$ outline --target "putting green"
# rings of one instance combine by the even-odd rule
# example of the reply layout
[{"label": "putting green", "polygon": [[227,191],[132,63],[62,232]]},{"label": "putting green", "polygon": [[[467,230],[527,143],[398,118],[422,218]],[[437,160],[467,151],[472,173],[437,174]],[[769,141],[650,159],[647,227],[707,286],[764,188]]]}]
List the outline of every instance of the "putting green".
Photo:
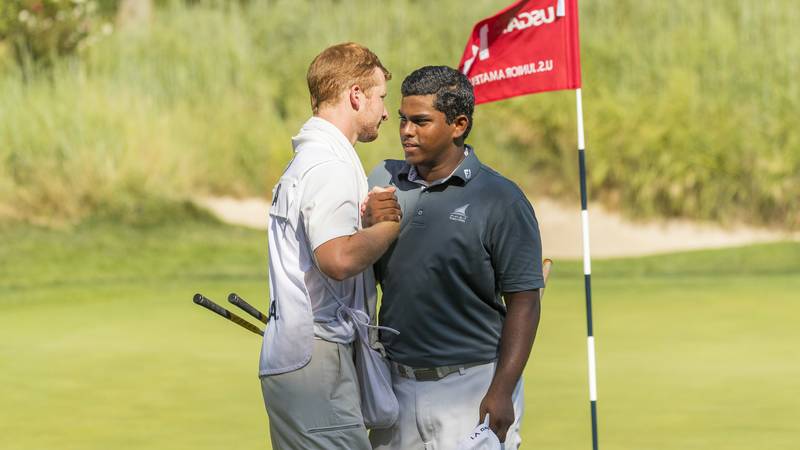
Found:
[{"label": "putting green", "polygon": [[[266,243],[263,234],[204,222],[135,230],[98,224],[66,232],[2,229],[3,246],[0,250],[0,443],[2,449],[226,449],[269,448],[266,420],[256,374],[260,339],[191,303],[191,296],[198,290],[221,303],[232,290],[263,310],[266,304]],[[785,244],[596,263],[594,281],[601,449],[794,449],[799,439],[800,358],[796,349],[800,311],[800,244]],[[583,284],[578,263],[557,261],[544,303],[542,324],[526,374],[526,412],[523,431],[524,448],[590,449]]]}]

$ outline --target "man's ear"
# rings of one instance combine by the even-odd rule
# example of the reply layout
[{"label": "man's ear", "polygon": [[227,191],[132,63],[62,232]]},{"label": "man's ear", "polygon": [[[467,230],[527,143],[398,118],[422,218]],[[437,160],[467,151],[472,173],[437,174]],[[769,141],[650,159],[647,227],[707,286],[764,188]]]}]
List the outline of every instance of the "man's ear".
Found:
[{"label": "man's ear", "polygon": [[454,120],[453,125],[454,127],[452,136],[454,140],[462,139],[464,134],[466,131],[470,120],[467,116],[463,115],[458,115]]},{"label": "man's ear", "polygon": [[362,90],[359,85],[354,85],[350,87],[348,95],[349,95],[349,100],[352,108],[356,111],[360,110],[360,107],[364,97],[364,94]]}]

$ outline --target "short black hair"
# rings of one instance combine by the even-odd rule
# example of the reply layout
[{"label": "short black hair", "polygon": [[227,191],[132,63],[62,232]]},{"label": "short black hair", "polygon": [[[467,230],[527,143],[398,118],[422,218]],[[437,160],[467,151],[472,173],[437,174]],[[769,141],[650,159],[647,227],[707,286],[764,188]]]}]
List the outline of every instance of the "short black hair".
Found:
[{"label": "short black hair", "polygon": [[447,66],[425,66],[414,71],[404,79],[401,88],[402,96],[429,95],[435,94],[434,107],[445,114],[448,124],[452,124],[458,115],[464,115],[469,119],[469,123],[462,137],[465,140],[472,128],[472,118],[475,103],[473,87],[466,76],[457,70]]}]

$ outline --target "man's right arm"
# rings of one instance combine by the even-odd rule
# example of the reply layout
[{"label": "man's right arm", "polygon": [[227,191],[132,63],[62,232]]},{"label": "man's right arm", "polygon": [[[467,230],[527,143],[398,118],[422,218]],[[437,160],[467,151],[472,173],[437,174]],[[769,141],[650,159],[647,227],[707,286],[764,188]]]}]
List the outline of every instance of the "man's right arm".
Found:
[{"label": "man's right arm", "polygon": [[350,166],[337,160],[317,166],[310,170],[304,178],[304,191],[300,206],[304,217],[304,226],[319,269],[326,275],[336,280],[343,280],[361,273],[377,261],[399,234],[399,224],[401,212],[393,189],[370,193],[368,205],[373,221],[363,223],[363,229],[358,228],[359,204],[353,200],[357,195],[357,184]]},{"label": "man's right arm", "polygon": [[315,254],[320,270],[328,276],[340,281],[363,272],[378,260],[396,238],[400,230],[399,222],[385,221],[359,231],[352,235],[339,237],[326,242],[315,249]]}]

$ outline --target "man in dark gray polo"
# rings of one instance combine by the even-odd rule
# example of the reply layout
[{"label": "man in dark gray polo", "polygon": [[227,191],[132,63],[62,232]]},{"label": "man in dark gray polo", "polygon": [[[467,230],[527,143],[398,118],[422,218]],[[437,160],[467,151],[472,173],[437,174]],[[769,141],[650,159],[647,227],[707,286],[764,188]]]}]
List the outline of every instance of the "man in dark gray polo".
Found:
[{"label": "man in dark gray polo", "polygon": [[[400,336],[382,332],[380,339],[392,361],[394,389],[400,403],[400,418],[393,428],[371,432],[372,448],[384,450],[426,449],[451,450],[489,415],[489,426],[509,450],[520,446],[519,427],[523,404],[521,376],[531,350],[540,315],[539,288],[543,288],[541,244],[536,216],[525,195],[515,184],[480,162],[475,150],[464,143],[472,126],[474,95],[468,79],[458,71],[444,66],[427,66],[413,72],[403,81],[400,115],[400,135],[406,160],[386,160],[375,168],[369,178],[370,187],[394,186],[403,212],[400,235],[374,267],[383,290],[380,323],[400,331]],[[370,222],[370,210],[379,204],[367,201],[365,221]]]}]

